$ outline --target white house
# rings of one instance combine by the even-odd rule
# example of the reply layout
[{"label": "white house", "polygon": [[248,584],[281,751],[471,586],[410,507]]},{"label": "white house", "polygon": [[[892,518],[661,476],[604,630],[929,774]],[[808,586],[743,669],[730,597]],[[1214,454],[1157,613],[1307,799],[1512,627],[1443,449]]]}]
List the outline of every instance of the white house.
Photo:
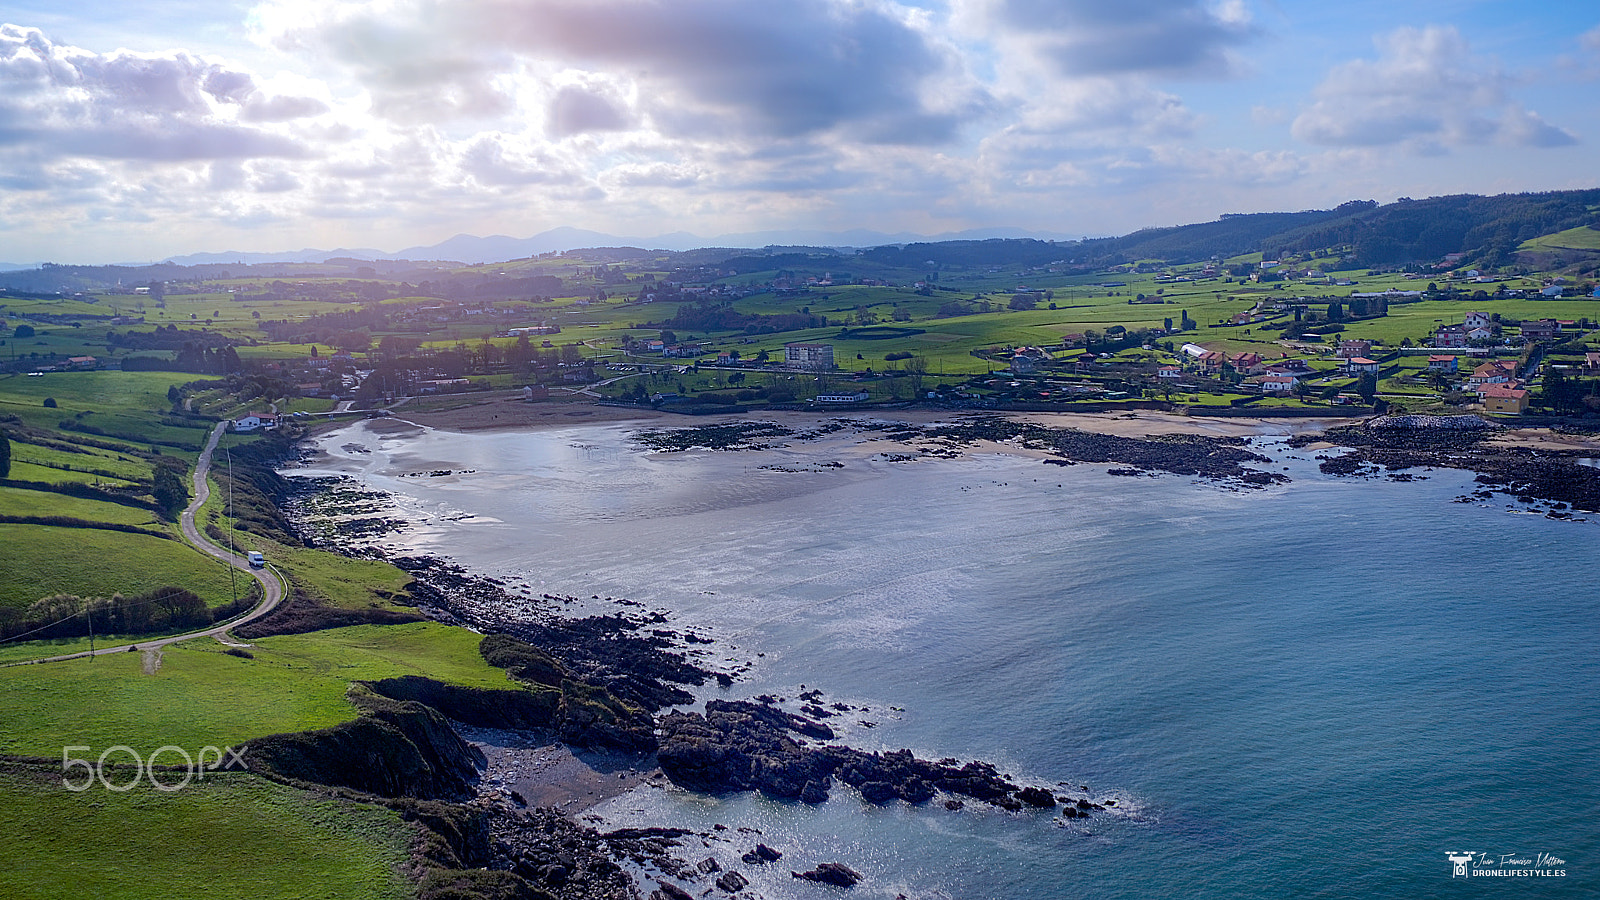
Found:
[{"label": "white house", "polygon": [[278,420],[276,416],[265,414],[248,414],[232,421],[232,430],[236,432],[250,432],[259,429],[266,430],[276,427]]}]

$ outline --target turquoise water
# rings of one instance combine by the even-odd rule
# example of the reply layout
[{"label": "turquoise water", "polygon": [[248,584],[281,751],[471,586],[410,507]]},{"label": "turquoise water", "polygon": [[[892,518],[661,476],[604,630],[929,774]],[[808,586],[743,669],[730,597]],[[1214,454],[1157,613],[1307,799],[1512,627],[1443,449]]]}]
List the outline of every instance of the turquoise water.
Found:
[{"label": "turquoise water", "polygon": [[[707,849],[751,878],[766,897],[833,895],[833,890],[795,882],[787,872],[836,859],[867,875],[853,896],[968,897],[1593,896],[1600,892],[1600,525],[1557,521],[1494,504],[1451,503],[1471,485],[1463,473],[1436,472],[1420,483],[1326,479],[1307,454],[1267,444],[1295,481],[1267,491],[1234,492],[1176,477],[1118,478],[1090,465],[1063,469],[1004,455],[899,464],[849,454],[853,448],[756,454],[639,454],[616,426],[515,433],[377,438],[357,426],[323,441],[331,457],[318,465],[393,492],[415,525],[396,545],[440,554],[539,591],[637,598],[720,640],[711,659],[755,663],[728,695],[796,694],[803,684],[870,711],[845,718],[844,739],[860,747],[911,748],[921,755],[987,758],[1023,780],[1086,786],[1120,811],[1069,824],[1045,814],[867,805],[845,788],[821,808],[646,789],[595,809],[611,823],[748,826],[787,856],[769,872],[737,863],[751,836]],[[1565,878],[1452,880],[1447,852],[1560,856]],[[838,472],[776,473],[759,465],[842,459]],[[449,478],[394,478],[441,464],[473,473]],[[374,452],[341,451],[352,440]]]}]

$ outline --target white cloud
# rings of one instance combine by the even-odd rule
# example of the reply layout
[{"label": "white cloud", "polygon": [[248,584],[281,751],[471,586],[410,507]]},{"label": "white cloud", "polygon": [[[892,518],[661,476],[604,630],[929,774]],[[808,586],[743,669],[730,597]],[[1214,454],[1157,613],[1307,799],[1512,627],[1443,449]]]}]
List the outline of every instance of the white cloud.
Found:
[{"label": "white cloud", "polygon": [[37,155],[159,161],[265,157],[293,158],[308,155],[308,147],[286,134],[241,124],[240,107],[258,94],[251,74],[183,52],[98,54],[54,43],[38,30],[0,24],[0,159]]},{"label": "white cloud", "polygon": [[1344,147],[1403,145],[1419,153],[1441,153],[1455,147],[1496,143],[1533,147],[1549,147],[1576,143],[1576,136],[1526,109],[1508,95],[1514,81],[1492,60],[1474,55],[1467,42],[1454,27],[1431,26],[1423,29],[1403,28],[1377,38],[1378,58],[1352,60],[1334,67],[1315,91],[1315,99],[1291,124],[1294,137],[1315,144]]}]

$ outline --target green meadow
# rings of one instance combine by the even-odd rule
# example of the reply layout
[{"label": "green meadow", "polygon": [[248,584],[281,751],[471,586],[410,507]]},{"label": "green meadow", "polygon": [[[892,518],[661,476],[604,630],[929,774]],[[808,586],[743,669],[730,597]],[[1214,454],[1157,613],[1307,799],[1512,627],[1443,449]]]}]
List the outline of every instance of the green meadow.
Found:
[{"label": "green meadow", "polygon": [[[177,791],[159,791],[146,782],[122,793],[97,786],[83,792],[67,791],[58,772],[12,765],[0,769],[0,893],[11,900],[51,900],[62,897],[115,897],[119,900],[167,900],[176,896],[257,900],[281,898],[337,898],[341,900],[388,900],[413,894],[403,874],[411,831],[394,812],[380,807],[330,799],[244,774],[210,774]],[[107,779],[119,785],[130,777],[129,772],[108,772]],[[177,784],[181,774],[162,776]]]},{"label": "green meadow", "polygon": [[[138,594],[169,585],[187,588],[215,607],[232,600],[228,568],[220,562],[179,541],[106,530],[0,523],[0,607],[24,608],[40,598],[57,594],[71,594],[83,597],[109,597],[114,593]],[[238,577],[239,591],[245,590],[246,578]],[[53,515],[46,509],[35,515]]]},{"label": "green meadow", "polygon": [[114,653],[98,657],[0,669],[5,701],[0,704],[0,752],[32,756],[54,756],[65,743],[104,747],[123,744],[148,751],[169,744],[187,747],[236,745],[269,734],[322,728],[355,718],[357,712],[345,697],[350,681],[419,675],[473,687],[514,689],[503,670],[489,666],[478,653],[479,636],[466,629],[430,623],[356,626],[302,635],[278,636],[251,641],[252,660],[226,654],[222,645],[207,637],[172,645],[162,651],[159,668],[148,675],[143,652]]}]

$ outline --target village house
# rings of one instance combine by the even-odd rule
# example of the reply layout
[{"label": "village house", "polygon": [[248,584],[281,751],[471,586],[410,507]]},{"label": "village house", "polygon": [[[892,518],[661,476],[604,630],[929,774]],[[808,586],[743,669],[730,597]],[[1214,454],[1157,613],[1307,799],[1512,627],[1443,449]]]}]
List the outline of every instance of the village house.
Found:
[{"label": "village house", "polygon": [[96,358],[91,356],[70,357],[67,362],[68,368],[72,369],[81,370],[92,369],[96,367]]},{"label": "village house", "polygon": [[1348,374],[1354,375],[1367,374],[1377,374],[1381,368],[1381,363],[1360,355],[1346,360],[1344,364],[1344,371]]},{"label": "village house", "polygon": [[1367,340],[1351,339],[1346,339],[1339,342],[1336,356],[1342,358],[1365,357],[1371,352],[1372,342]]},{"label": "village house", "polygon": [[1221,375],[1223,366],[1229,361],[1224,351],[1206,351],[1198,358],[1197,363],[1202,374],[1209,376]]},{"label": "village house", "polygon": [[1299,379],[1292,375],[1267,375],[1251,379],[1253,383],[1257,384],[1263,393],[1276,393],[1280,394],[1293,392],[1299,383]]},{"label": "village house", "polygon": [[1478,391],[1485,412],[1513,415],[1519,415],[1527,411],[1529,400],[1529,391],[1500,384],[1487,384]]},{"label": "village house", "polygon": [[1466,314],[1462,324],[1469,330],[1480,327],[1489,327],[1493,321],[1491,316],[1487,313],[1479,311],[1473,311]]},{"label": "village house", "polygon": [[1475,368],[1467,383],[1472,387],[1490,384],[1506,384],[1514,381],[1516,370],[1516,362],[1509,360],[1499,360],[1481,364]]},{"label": "village house", "polygon": [[1184,374],[1181,366],[1174,364],[1160,366],[1157,371],[1157,377],[1163,379],[1181,379]]},{"label": "village house", "polygon": [[276,427],[278,420],[276,416],[268,414],[258,414],[252,413],[230,421],[231,428],[234,432],[243,433],[258,430],[268,430]]},{"label": "village house", "polygon": [[1241,373],[1249,373],[1263,362],[1259,354],[1251,352],[1247,352],[1239,354],[1232,359],[1231,363],[1235,370]]},{"label": "village house", "polygon": [[1445,325],[1437,329],[1433,342],[1434,348],[1465,348],[1470,344],[1466,327],[1462,325]]},{"label": "village house", "polygon": [[1264,373],[1268,375],[1290,375],[1299,378],[1304,378],[1314,375],[1315,371],[1304,360],[1284,360],[1265,367]]},{"label": "village house", "polygon": [[869,393],[863,390],[852,393],[840,393],[820,394],[815,398],[817,403],[852,403],[864,401],[869,398]]},{"label": "village house", "polygon": [[1586,374],[1600,374],[1600,351],[1588,351],[1585,355],[1585,370]]},{"label": "village house", "polygon": [[1525,341],[1535,341],[1554,340],[1560,337],[1562,330],[1560,323],[1553,319],[1547,318],[1534,321],[1524,321],[1521,326],[1521,332]]},{"label": "village house", "polygon": [[1451,355],[1429,355],[1427,366],[1428,370],[1453,374],[1458,371],[1458,358]]}]

